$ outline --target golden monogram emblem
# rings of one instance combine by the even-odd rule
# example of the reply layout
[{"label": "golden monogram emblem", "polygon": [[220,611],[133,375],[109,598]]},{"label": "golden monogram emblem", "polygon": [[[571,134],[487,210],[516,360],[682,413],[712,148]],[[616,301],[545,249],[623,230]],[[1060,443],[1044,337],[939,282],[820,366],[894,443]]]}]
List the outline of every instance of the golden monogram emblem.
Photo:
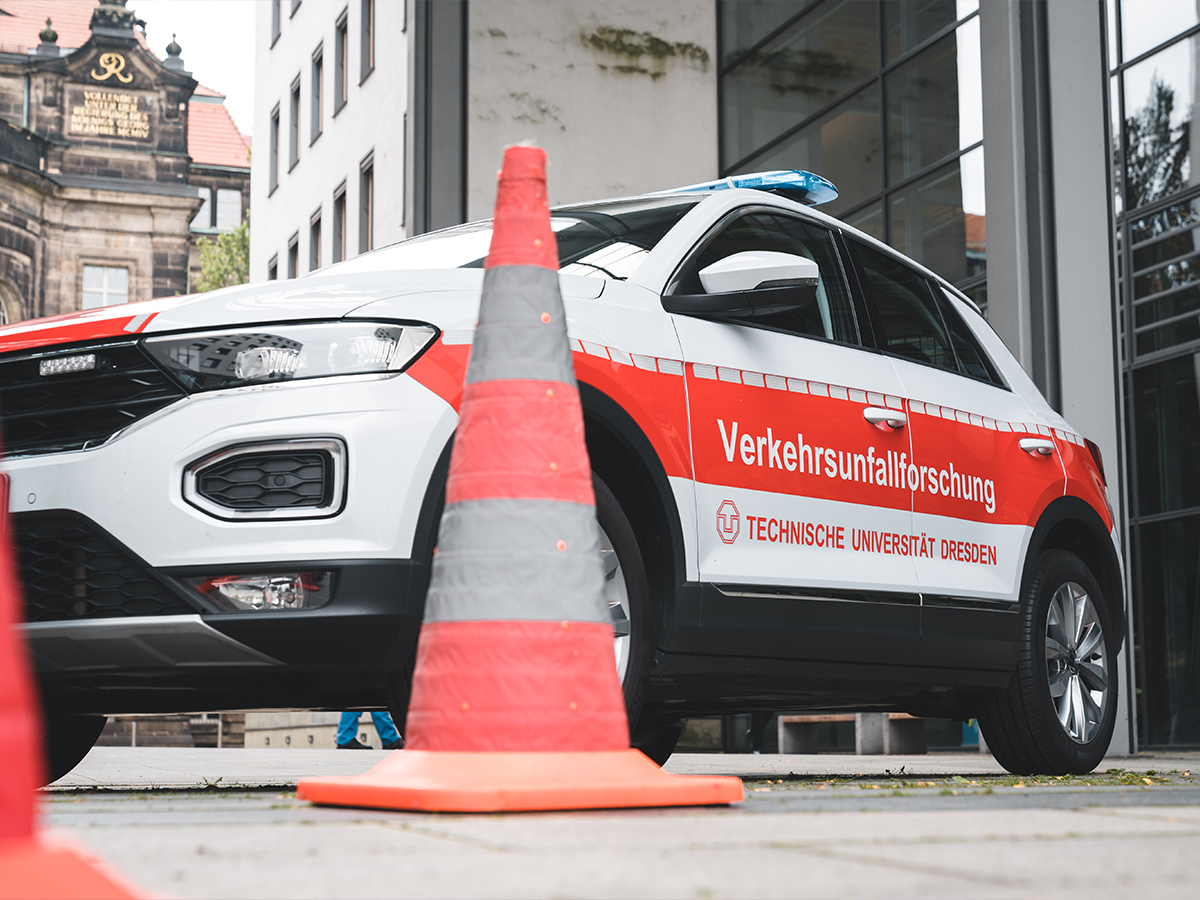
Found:
[{"label": "golden monogram emblem", "polygon": [[93,71],[90,76],[97,81],[104,81],[114,76],[122,83],[128,83],[132,81],[132,75],[123,73],[126,63],[125,57],[117,53],[103,53],[99,58],[98,63],[103,72]]}]

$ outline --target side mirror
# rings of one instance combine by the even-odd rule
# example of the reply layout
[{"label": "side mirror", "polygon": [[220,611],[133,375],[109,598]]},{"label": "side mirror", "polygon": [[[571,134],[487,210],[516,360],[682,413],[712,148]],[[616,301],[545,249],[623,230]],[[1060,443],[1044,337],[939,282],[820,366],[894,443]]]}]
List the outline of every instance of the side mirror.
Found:
[{"label": "side mirror", "polygon": [[814,261],[797,255],[772,251],[744,251],[724,258],[700,271],[699,277],[706,294],[676,294],[663,296],[663,307],[669,312],[702,317],[725,318],[748,318],[804,308],[815,300],[819,279],[819,267]]}]

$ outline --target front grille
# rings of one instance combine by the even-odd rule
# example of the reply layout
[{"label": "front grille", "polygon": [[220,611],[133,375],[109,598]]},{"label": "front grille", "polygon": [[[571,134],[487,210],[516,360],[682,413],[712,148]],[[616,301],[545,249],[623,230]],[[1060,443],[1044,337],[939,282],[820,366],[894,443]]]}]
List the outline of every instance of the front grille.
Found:
[{"label": "front grille", "polygon": [[288,509],[331,506],[332,471],[331,458],[328,452],[312,450],[288,452],[257,452],[234,456],[203,469],[196,476],[196,492],[218,506],[234,510]]},{"label": "front grille", "polygon": [[5,452],[27,454],[80,449],[100,444],[121,429],[185,396],[185,392],[147,358],[136,344],[124,343],[73,349],[60,355],[70,355],[85,349],[96,356],[95,369],[46,375],[40,374],[40,364],[47,354],[0,357],[0,421],[3,425]]},{"label": "front grille", "polygon": [[60,511],[21,513],[12,517],[21,580],[25,594],[26,620],[30,622],[113,617],[188,614],[196,612],[128,550],[85,517]]}]

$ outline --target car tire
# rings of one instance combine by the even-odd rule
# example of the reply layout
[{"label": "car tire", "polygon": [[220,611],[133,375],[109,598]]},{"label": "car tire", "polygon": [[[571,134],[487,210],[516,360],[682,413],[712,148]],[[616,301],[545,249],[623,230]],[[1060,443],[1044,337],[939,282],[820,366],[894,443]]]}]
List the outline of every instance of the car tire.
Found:
[{"label": "car tire", "polygon": [[988,697],[978,718],[990,751],[1007,770],[1017,775],[1083,775],[1093,770],[1102,760],[1114,732],[1118,695],[1117,644],[1111,618],[1098,582],[1079,557],[1063,550],[1049,550],[1036,557],[1021,606],[1017,669],[1008,687]]},{"label": "car tire", "polygon": [[50,784],[62,778],[76,767],[91,751],[108,721],[106,716],[59,716],[47,715],[44,720],[43,731],[43,745],[46,764],[45,783]]},{"label": "car tire", "polygon": [[683,728],[683,724],[674,724],[660,727],[644,735],[640,734],[636,735],[634,746],[659,766],[663,766],[672,755],[679,741]]},{"label": "car tire", "polygon": [[[614,635],[614,655],[621,681],[631,734],[637,724],[643,703],[653,654],[653,637],[649,586],[641,553],[634,533],[616,497],[604,482],[593,472],[597,519],[601,530],[601,539],[605,562],[605,593],[614,616],[614,631],[623,630],[627,623],[629,633],[623,648],[620,634]],[[622,651],[625,657],[622,666]]]}]

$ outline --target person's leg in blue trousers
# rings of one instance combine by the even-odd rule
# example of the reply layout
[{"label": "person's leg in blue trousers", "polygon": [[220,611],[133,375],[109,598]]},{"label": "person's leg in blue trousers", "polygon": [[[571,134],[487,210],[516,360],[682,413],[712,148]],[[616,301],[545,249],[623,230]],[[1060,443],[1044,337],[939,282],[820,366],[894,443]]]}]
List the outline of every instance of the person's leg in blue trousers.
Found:
[{"label": "person's leg in blue trousers", "polygon": [[385,711],[377,711],[371,713],[374,724],[377,732],[383,745],[395,743],[400,740],[400,736],[389,713]]},{"label": "person's leg in blue trousers", "polygon": [[358,723],[361,712],[346,711],[341,714],[336,739],[336,744],[341,745],[348,744],[356,739],[358,730]]}]

